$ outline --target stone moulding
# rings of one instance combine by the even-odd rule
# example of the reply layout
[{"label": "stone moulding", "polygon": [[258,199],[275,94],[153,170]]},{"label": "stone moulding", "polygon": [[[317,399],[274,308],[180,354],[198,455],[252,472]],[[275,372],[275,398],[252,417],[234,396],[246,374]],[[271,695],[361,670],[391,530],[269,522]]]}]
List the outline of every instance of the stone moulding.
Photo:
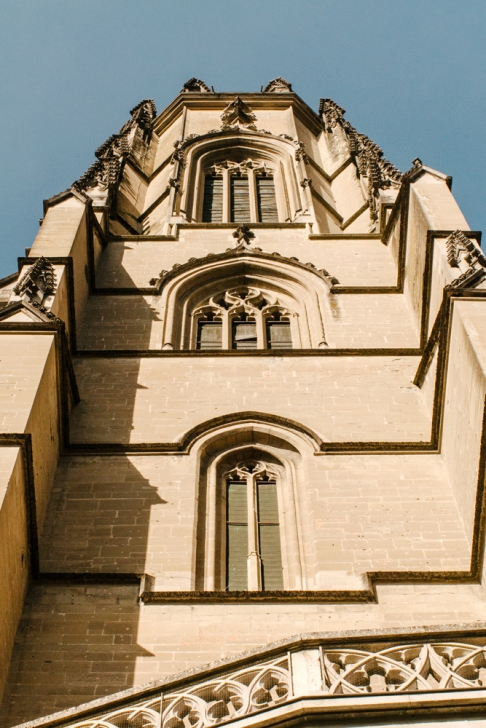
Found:
[{"label": "stone moulding", "polygon": [[[201,258],[190,258],[186,263],[180,264],[175,264],[170,271],[162,270],[158,277],[150,280],[150,284],[156,288],[155,293],[160,293],[164,284],[178,275],[195,268],[213,262],[215,263],[228,260],[249,257],[256,260],[260,259],[264,261],[274,261],[278,259],[282,263],[310,271],[317,275],[330,286],[340,283],[337,279],[332,276],[324,269],[319,270],[311,263],[301,263],[296,257],[286,258],[277,252],[267,253],[258,248],[254,248],[247,245],[238,245],[237,247],[228,249],[221,253],[211,253]],[[248,244],[252,238],[247,236],[249,231],[244,231],[241,235],[242,242],[248,237]]]},{"label": "stone moulding", "polygon": [[207,728],[243,719],[245,725],[257,726],[281,724],[290,718],[342,715],[343,710],[365,715],[373,710],[382,716],[423,715],[429,717],[440,715],[443,709],[475,712],[484,708],[486,673],[486,640],[482,625],[470,625],[464,633],[446,626],[440,632],[435,628],[410,629],[407,634],[396,634],[392,630],[300,635],[245,653],[227,658],[208,665],[122,692],[24,724],[21,728],[36,728],[68,725],[72,728],[181,728]]}]

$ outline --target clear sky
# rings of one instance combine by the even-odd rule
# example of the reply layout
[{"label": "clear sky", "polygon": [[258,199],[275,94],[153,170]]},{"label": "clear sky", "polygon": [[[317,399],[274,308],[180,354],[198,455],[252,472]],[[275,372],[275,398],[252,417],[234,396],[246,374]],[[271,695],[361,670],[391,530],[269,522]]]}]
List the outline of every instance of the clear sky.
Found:
[{"label": "clear sky", "polygon": [[42,200],[66,189],[94,160],[93,151],[128,119],[130,108],[143,98],[154,98],[159,111],[169,104],[189,78],[196,75],[218,91],[257,91],[272,78],[282,75],[315,111],[320,97],[330,97],[346,109],[349,121],[383,148],[387,157],[404,172],[417,155],[426,164],[453,176],[453,191],[472,229],[486,229],[484,116],[486,111],[486,1],[480,0],[188,0],[5,0],[0,11],[0,75],[2,132],[0,136],[1,196],[0,276],[17,270],[16,259],[33,242],[42,212]]}]

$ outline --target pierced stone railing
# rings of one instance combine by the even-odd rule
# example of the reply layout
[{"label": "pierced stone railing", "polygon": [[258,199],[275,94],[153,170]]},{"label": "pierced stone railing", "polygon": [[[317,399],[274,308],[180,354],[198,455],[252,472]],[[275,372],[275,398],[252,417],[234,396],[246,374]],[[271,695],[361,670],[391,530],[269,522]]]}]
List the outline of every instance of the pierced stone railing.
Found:
[{"label": "pierced stone railing", "polygon": [[169,687],[154,696],[154,688],[150,689],[151,698],[142,702],[143,691],[138,695],[138,700],[111,712],[107,711],[77,722],[69,721],[70,728],[208,728],[279,706],[296,699],[316,698],[324,702],[332,696],[356,698],[367,695],[478,689],[486,687],[486,647],[454,642],[430,641],[381,648],[376,642],[367,650],[347,646],[343,648],[314,644],[294,649],[270,661],[260,661],[256,658],[253,664],[221,676],[173,689]]},{"label": "pierced stone railing", "polygon": [[201,728],[212,726],[284,703],[291,695],[291,689],[288,656],[277,660],[243,669],[229,675],[205,682],[187,689],[164,694],[141,704],[123,708],[96,718],[76,723],[76,728],[160,728]]},{"label": "pierced stone railing", "polygon": [[360,694],[392,692],[408,692],[486,687],[486,648],[467,644],[434,642],[429,644],[416,644],[396,646],[376,652],[353,649],[328,650],[321,648],[324,682],[323,691],[329,694]]}]

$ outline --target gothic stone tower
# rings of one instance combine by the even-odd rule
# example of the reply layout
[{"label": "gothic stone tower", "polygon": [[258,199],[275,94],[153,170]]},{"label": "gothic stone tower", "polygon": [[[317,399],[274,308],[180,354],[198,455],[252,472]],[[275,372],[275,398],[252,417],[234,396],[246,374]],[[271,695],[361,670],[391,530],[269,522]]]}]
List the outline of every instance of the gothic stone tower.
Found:
[{"label": "gothic stone tower", "polygon": [[279,78],[258,93],[217,93],[194,78],[159,116],[152,101],[140,102],[123,128],[98,148],[94,165],[65,192],[45,202],[45,214],[38,235],[14,274],[0,282],[0,372],[4,386],[0,456],[2,485],[0,558],[3,713],[5,725],[153,728],[203,728],[228,723],[249,727],[308,722],[379,724],[483,720],[486,690],[484,555],[484,485],[486,454],[486,259],[451,194],[451,179],[415,160],[410,171],[402,175],[371,140],[355,129],[335,102],[323,98],[317,115]]}]

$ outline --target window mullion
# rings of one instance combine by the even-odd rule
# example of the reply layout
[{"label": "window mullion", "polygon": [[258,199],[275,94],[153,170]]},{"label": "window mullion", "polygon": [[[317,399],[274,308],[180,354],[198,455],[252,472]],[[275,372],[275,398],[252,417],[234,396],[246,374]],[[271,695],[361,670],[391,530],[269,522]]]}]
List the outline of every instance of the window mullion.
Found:
[{"label": "window mullion", "polygon": [[250,210],[250,222],[259,222],[258,214],[257,193],[256,183],[256,179],[254,171],[252,168],[248,168],[247,173],[248,171],[249,196]]},{"label": "window mullion", "polygon": [[257,348],[262,349],[266,348],[265,340],[264,319],[263,313],[259,310],[255,312],[255,316],[257,333]]},{"label": "window mullion", "polygon": [[223,194],[222,217],[222,222],[226,223],[230,222],[230,176],[229,169],[223,168],[222,172],[223,182]]},{"label": "window mullion", "polygon": [[218,516],[217,511],[217,503],[216,499],[217,491],[217,476],[216,467],[213,465],[208,477],[208,515],[206,527],[207,529],[207,545],[205,571],[205,589],[209,591],[215,590],[219,565],[216,564],[216,520]]},{"label": "window mullion", "polygon": [[231,321],[230,323],[228,312],[224,311],[222,315],[222,349],[232,349],[231,334]]},{"label": "window mullion", "polygon": [[258,519],[256,489],[256,477],[250,473],[247,478],[248,519],[248,591],[261,591],[262,587],[261,568],[261,560],[259,552],[258,537]]}]

